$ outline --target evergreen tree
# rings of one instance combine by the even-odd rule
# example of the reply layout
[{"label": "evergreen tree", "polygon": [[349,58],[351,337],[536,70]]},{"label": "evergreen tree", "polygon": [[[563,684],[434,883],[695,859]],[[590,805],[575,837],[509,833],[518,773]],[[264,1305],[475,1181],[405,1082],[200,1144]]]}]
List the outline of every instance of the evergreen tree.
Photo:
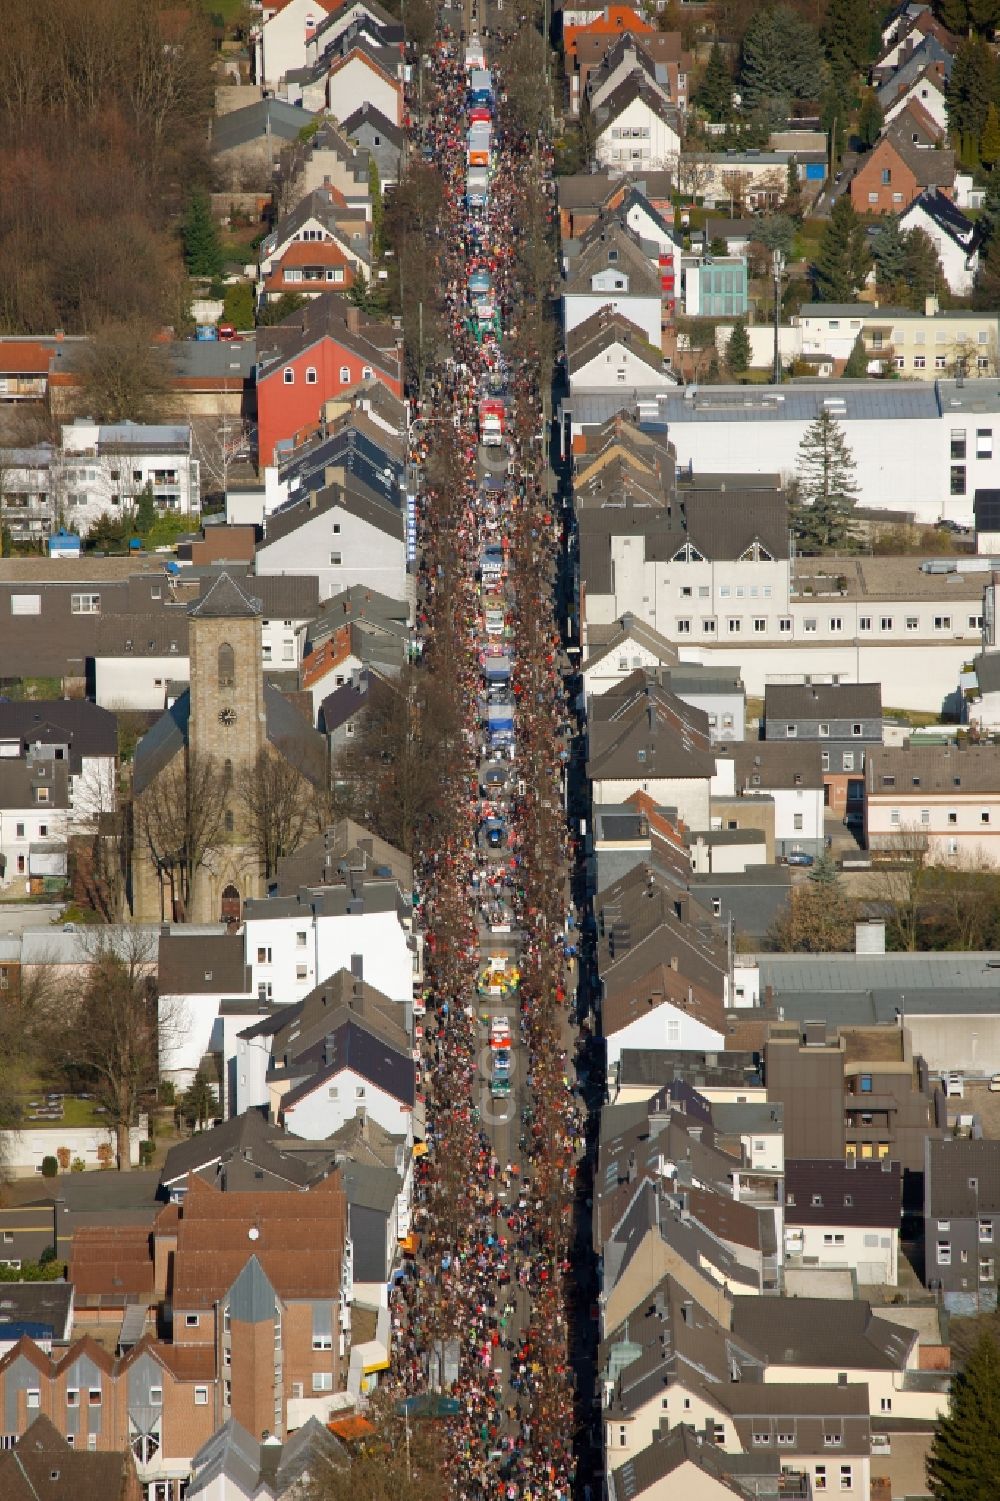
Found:
[{"label": "evergreen tree", "polygon": [[866,150],[871,148],[879,138],[883,126],[884,116],[876,94],[868,90],[863,97],[858,117],[857,135],[862,148]]},{"label": "evergreen tree", "polygon": [[967,0],[938,0],[937,11],[939,20],[945,28],[957,35],[963,35],[967,33],[970,25]]},{"label": "evergreen tree", "polygon": [[205,278],[212,278],[221,274],[224,263],[217,227],[214,220],[208,195],[202,191],[197,191],[191,195],[182,229],[182,235],[185,264],[190,275]]},{"label": "evergreen tree", "polygon": [[720,123],[730,119],[732,112],[732,97],[733,83],[724,53],[716,40],[712,46],[705,70],[694,96],[694,102],[705,111],[711,121]]},{"label": "evergreen tree", "polygon": [[726,362],[731,374],[738,375],[745,373],[749,367],[752,351],[745,320],[739,318],[735,323],[727,344]]},{"label": "evergreen tree", "polygon": [[824,850],[809,871],[808,880],[815,886],[822,888],[839,888],[839,874],[836,864],[828,850]]},{"label": "evergreen tree", "polygon": [[986,36],[992,37],[1000,23],[1000,0],[968,0],[968,14],[970,23]]},{"label": "evergreen tree", "polygon": [[1000,174],[991,180],[986,191],[979,217],[978,224],[984,239],[988,243],[995,238],[1000,230]]},{"label": "evergreen tree", "polygon": [[817,300],[827,302],[851,302],[863,284],[868,270],[868,255],[863,227],[847,194],[842,194],[835,202],[830,218],[824,227],[815,262],[812,268],[812,277]]},{"label": "evergreen tree", "polygon": [[992,170],[1000,158],[1000,116],[995,103],[991,101],[989,105],[979,145],[979,154],[983,164]]},{"label": "evergreen tree", "polygon": [[982,1501],[996,1495],[1000,1473],[1000,1349],[992,1333],[984,1331],[975,1346],[964,1369],[952,1382],[949,1412],[938,1420],[927,1462],[927,1479],[931,1495],[939,1501]]},{"label": "evergreen tree", "polygon": [[133,529],[138,536],[143,539],[147,538],[157,519],[156,509],[151,485],[147,483],[138,496],[133,516]]},{"label": "evergreen tree", "polygon": [[825,408],[807,430],[800,444],[797,471],[799,494],[791,519],[793,530],[806,549],[823,552],[849,550],[854,542],[852,512],[857,499],[854,460],[841,427]]},{"label": "evergreen tree", "polygon": [[980,37],[968,37],[961,43],[955,55],[951,74],[946,87],[946,102],[949,130],[954,140],[978,143],[983,133],[990,105],[997,93],[997,65],[987,44]]},{"label": "evergreen tree", "polygon": [[899,226],[898,219],[889,217],[882,222],[871,246],[871,254],[875,263],[876,281],[880,294],[895,286],[902,277],[906,252],[905,237]]},{"label": "evergreen tree", "polygon": [[944,276],[937,250],[929,235],[922,229],[915,227],[904,236],[905,250],[902,277],[902,283],[905,293],[903,300],[906,305],[918,310],[923,310],[926,298],[936,294],[945,283]]},{"label": "evergreen tree", "polygon": [[874,57],[879,34],[875,25],[876,9],[866,0],[830,0],[822,28],[822,37],[825,54],[833,71],[845,78],[864,73]]},{"label": "evergreen tree", "polygon": [[865,347],[863,335],[859,333],[843,370],[843,379],[861,379],[867,377],[868,372],[869,356]]},{"label": "evergreen tree", "polygon": [[1000,234],[992,234],[985,243],[985,255],[981,256],[979,267],[977,272],[973,298],[974,305],[981,309],[995,309],[1000,303]]},{"label": "evergreen tree", "polygon": [[821,69],[822,59],[818,36],[811,25],[786,6],[778,6],[757,11],[744,36],[740,69],[740,83],[743,107],[752,110],[774,98],[815,98],[817,80]]}]

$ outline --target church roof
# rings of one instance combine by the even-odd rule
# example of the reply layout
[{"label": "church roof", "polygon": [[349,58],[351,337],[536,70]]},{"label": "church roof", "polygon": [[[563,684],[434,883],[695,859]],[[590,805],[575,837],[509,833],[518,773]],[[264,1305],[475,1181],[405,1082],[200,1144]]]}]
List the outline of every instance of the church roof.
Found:
[{"label": "church roof", "polygon": [[188,611],[189,616],[200,618],[256,618],[264,613],[260,599],[246,596],[227,571],[222,571],[206,592]]}]

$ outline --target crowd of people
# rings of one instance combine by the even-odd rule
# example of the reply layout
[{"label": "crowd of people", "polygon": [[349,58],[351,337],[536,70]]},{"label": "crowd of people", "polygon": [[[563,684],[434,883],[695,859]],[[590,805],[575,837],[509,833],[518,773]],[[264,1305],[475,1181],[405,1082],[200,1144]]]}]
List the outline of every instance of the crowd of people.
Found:
[{"label": "crowd of people", "polygon": [[[427,1152],[417,1162],[413,1255],[393,1297],[393,1384],[408,1397],[426,1390],[432,1377],[455,1401],[442,1422],[441,1459],[454,1495],[473,1501],[568,1501],[574,1490],[573,1382],[568,1332],[571,1214],[576,1169],[584,1144],[584,1116],[573,1086],[571,910],[564,782],[573,728],[563,685],[564,656],[554,608],[562,527],[547,494],[542,381],[550,378],[513,327],[523,305],[517,246],[531,181],[519,168],[529,156],[544,178],[550,159],[546,142],[527,138],[506,106],[495,66],[491,173],[487,203],[475,209],[466,200],[467,59],[461,39],[439,31],[424,78],[417,142],[442,178],[444,204],[434,246],[451,349],[428,379],[410,453],[424,474],[417,510],[421,565],[417,626],[426,670],[441,674],[453,696],[461,738],[443,795],[451,818],[436,846],[418,858],[416,916],[424,931],[428,978],[423,1044]],[[489,1004],[508,1013],[516,1060],[511,1098],[494,1098]],[[497,312],[485,329],[470,318],[469,281],[475,272],[486,273]],[[480,449],[479,417],[482,400],[503,403],[503,440]],[[486,578],[481,559],[490,546],[503,555]],[[489,669],[502,654],[506,665],[499,692]]]}]

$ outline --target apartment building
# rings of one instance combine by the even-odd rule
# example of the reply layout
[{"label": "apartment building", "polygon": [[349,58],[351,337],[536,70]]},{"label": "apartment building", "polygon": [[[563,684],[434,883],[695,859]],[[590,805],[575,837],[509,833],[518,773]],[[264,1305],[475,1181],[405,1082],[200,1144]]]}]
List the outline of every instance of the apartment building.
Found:
[{"label": "apartment building", "polygon": [[887,1158],[880,1162],[860,1162],[856,1158],[791,1160],[785,1162],[784,1265],[852,1270],[861,1285],[897,1285],[901,1204],[901,1177],[899,1165]]},{"label": "apartment building", "polygon": [[935,297],[927,297],[923,312],[901,307],[880,307],[869,304],[804,304],[798,313],[803,358],[815,353],[828,353],[838,361],[848,359],[860,334],[868,357],[870,372],[897,371],[905,378],[932,382],[946,377],[983,378],[997,377],[1000,348],[1000,319],[996,312],[961,309],[942,310]]},{"label": "apartment building", "polygon": [[875,854],[922,852],[930,862],[992,867],[1000,863],[1000,748],[992,744],[970,744],[958,741],[944,746],[921,747],[911,743],[902,747],[873,749],[869,755],[865,788],[865,834],[867,846]]},{"label": "apartment building", "polygon": [[765,686],[764,735],[768,741],[816,742],[820,745],[825,807],[843,817],[860,822],[863,817],[865,756],[867,747],[882,744],[881,688],[879,684],[769,684]]},{"label": "apartment building", "polygon": [[924,1190],[925,1283],[941,1293],[944,1304],[953,1314],[971,1314],[997,1308],[997,1247],[1000,1243],[1000,1141],[963,1138],[927,1140],[925,1151]]}]

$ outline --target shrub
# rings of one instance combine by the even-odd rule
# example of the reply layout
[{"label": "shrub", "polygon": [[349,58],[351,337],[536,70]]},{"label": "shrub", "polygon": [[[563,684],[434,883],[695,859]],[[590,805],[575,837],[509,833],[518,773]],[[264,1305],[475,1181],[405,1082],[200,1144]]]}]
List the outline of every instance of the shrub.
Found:
[{"label": "shrub", "polygon": [[58,1175],[59,1165],[56,1156],[47,1155],[43,1159],[41,1169],[43,1177],[49,1179],[54,1178]]}]

